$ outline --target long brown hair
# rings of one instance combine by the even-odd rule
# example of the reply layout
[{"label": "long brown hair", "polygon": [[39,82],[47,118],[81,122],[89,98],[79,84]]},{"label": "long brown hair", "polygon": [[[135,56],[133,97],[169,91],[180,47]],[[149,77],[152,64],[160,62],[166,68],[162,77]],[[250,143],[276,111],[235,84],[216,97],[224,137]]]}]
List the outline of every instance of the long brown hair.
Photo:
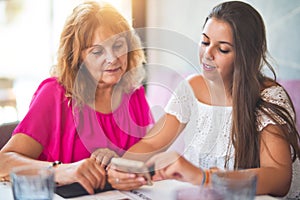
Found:
[{"label": "long brown hair", "polygon": [[126,20],[116,9],[109,4],[102,2],[96,2],[90,1],[80,4],[74,8],[72,14],[67,18],[60,37],[60,42],[58,54],[57,65],[53,71],[53,76],[57,76],[59,82],[66,88],[66,96],[70,98],[75,98],[77,106],[93,102],[95,94],[96,83],[88,78],[88,72],[83,65],[83,60],[81,57],[81,52],[92,45],[92,40],[96,29],[101,26],[107,28],[116,34],[123,34],[126,38],[129,51],[128,52],[128,66],[126,80],[121,82],[126,84],[127,91],[130,89],[134,89],[141,85],[145,75],[143,64],[145,60],[144,52],[141,45],[140,39]]},{"label": "long brown hair", "polygon": [[[205,22],[210,18],[215,18],[227,22],[230,26],[233,32],[234,48],[235,54],[233,80],[231,84],[231,92],[233,100],[232,123],[232,127],[231,140],[235,150],[235,156],[234,165],[235,169],[240,168],[254,168],[260,166],[260,134],[257,128],[258,124],[257,117],[257,111],[259,110],[270,117],[280,128],[284,134],[279,136],[283,138],[290,144],[293,150],[293,161],[298,156],[300,159],[299,140],[299,136],[295,126],[295,122],[288,110],[280,106],[264,101],[261,97],[261,91],[268,86],[264,84],[268,81],[278,85],[275,72],[267,59],[267,48],[265,26],[262,17],[253,7],[246,3],[238,1],[231,1],[222,3],[213,8]],[[273,74],[274,78],[266,77],[262,72],[262,66],[267,66]],[[281,117],[286,122],[283,126],[279,119],[271,115],[272,112]],[[290,102],[293,110],[295,112],[292,102],[288,96]],[[225,167],[229,164],[226,162]]]}]

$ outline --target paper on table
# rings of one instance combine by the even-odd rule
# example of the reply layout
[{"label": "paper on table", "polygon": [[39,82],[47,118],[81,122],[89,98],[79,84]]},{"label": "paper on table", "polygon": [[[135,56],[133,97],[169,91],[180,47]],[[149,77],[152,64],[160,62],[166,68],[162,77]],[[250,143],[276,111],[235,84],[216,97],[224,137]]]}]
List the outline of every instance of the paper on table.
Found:
[{"label": "paper on table", "polygon": [[1,196],[0,199],[7,200],[13,199],[13,195],[11,187],[11,183],[9,182],[0,182],[0,189],[1,193],[0,191]]},{"label": "paper on table", "polygon": [[182,182],[174,180],[164,180],[162,181],[153,182],[155,183],[151,186],[144,186],[139,189],[131,191],[125,192],[122,193],[126,194],[132,198],[130,199],[143,200],[156,200],[161,199],[168,200],[172,200],[176,199],[177,191],[179,189],[181,189],[185,187],[194,187],[191,183]]},{"label": "paper on table", "polygon": [[[92,195],[88,195],[72,198],[68,198],[68,200],[109,200],[113,199],[124,200],[129,199],[129,196],[117,190],[113,190],[111,191],[103,192]],[[57,195],[56,195],[54,199],[54,200],[58,200],[65,199]]]},{"label": "paper on table", "polygon": [[[144,186],[139,189],[131,191],[126,191],[121,192],[131,197],[130,198],[130,199],[139,200],[158,200],[162,199],[167,200],[175,200],[176,198],[177,193],[179,189],[181,190],[185,188],[192,188],[197,187],[189,183],[182,182],[174,180],[164,180],[162,181],[154,182],[153,186]],[[257,196],[256,195],[255,200],[277,200],[281,198],[276,198],[266,195],[260,195],[262,196]]]}]

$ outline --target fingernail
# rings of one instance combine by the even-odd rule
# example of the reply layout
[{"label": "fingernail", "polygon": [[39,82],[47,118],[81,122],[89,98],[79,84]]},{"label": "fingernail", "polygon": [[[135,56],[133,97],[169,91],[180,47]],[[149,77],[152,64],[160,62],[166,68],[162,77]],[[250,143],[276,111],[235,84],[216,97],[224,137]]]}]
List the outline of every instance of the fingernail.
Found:
[{"label": "fingernail", "polygon": [[135,178],[137,176],[134,174],[129,174],[128,177],[131,178]]},{"label": "fingernail", "polygon": [[145,178],[143,177],[138,177],[137,180],[141,182],[145,182]]}]

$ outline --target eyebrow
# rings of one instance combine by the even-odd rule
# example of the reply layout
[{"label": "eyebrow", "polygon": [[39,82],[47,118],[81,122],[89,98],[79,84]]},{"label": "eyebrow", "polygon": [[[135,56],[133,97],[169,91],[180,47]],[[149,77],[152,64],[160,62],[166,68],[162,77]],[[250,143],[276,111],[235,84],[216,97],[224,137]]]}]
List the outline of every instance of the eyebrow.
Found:
[{"label": "eyebrow", "polygon": [[[223,41],[219,41],[220,42],[218,43],[225,44],[229,45],[233,47],[233,44],[229,43],[231,42]],[[203,34],[206,38],[211,39],[204,33],[202,33],[202,36]]]},{"label": "eyebrow", "polygon": [[[89,47],[89,48],[94,47],[103,47],[103,44],[94,44]],[[114,39],[113,43],[117,42],[120,38],[123,38],[123,36],[119,36]]]}]

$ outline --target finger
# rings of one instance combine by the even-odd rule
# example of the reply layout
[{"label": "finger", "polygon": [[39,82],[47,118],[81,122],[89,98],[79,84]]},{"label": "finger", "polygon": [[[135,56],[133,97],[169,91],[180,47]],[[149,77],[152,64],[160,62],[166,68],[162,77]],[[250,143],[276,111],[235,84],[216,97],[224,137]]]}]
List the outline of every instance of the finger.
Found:
[{"label": "finger", "polygon": [[100,172],[101,176],[100,183],[98,184],[100,184],[98,188],[100,187],[102,190],[105,186],[106,180],[107,179],[107,175],[106,170],[102,167],[100,165]]},{"label": "finger", "polygon": [[127,173],[118,171],[114,169],[114,165],[111,165],[111,166],[107,172],[108,176],[109,177],[116,178],[116,177],[120,179],[132,179],[137,177],[137,175],[133,173]]},{"label": "finger", "polygon": [[98,164],[102,164],[103,156],[104,158],[103,154],[98,154],[96,158],[96,163]]},{"label": "finger", "polygon": [[102,167],[106,167],[110,161],[113,156],[111,155],[106,154],[106,155],[102,157],[101,165]]},{"label": "finger", "polygon": [[144,178],[145,177],[137,177],[133,179],[127,179],[109,178],[108,180],[115,189],[123,190],[127,190],[136,189],[147,183]]},{"label": "finger", "polygon": [[147,167],[151,167],[151,166],[155,165],[155,162],[157,158],[157,155],[154,156],[150,158],[150,159],[145,162],[145,164]]},{"label": "finger", "polygon": [[164,169],[160,169],[156,171],[156,174],[163,179],[167,179],[167,177],[164,171]]},{"label": "finger", "polygon": [[91,173],[93,173],[93,175],[97,181],[95,187],[96,188],[101,188],[103,189],[105,185],[106,177],[106,170],[104,168],[97,164],[96,163],[93,170],[93,167]]},{"label": "finger", "polygon": [[155,181],[159,181],[164,179],[158,174],[156,174],[152,176],[152,180]]},{"label": "finger", "polygon": [[168,168],[167,167],[164,171],[164,174],[166,178],[171,179],[182,180],[182,176],[183,177],[180,173],[181,172],[174,171],[172,167]]},{"label": "finger", "polygon": [[89,194],[94,194],[94,189],[93,187],[88,180],[83,177],[79,177],[78,180],[78,181]]},{"label": "finger", "polygon": [[95,151],[91,154],[91,157],[98,158],[96,157],[101,156],[102,152],[102,149],[99,149]]},{"label": "finger", "polygon": [[78,172],[81,176],[82,178],[87,179],[87,180],[91,186],[95,189],[100,187],[103,180],[104,179],[105,179],[106,174],[105,170],[92,160],[87,160],[84,165],[84,166],[79,169]]}]

